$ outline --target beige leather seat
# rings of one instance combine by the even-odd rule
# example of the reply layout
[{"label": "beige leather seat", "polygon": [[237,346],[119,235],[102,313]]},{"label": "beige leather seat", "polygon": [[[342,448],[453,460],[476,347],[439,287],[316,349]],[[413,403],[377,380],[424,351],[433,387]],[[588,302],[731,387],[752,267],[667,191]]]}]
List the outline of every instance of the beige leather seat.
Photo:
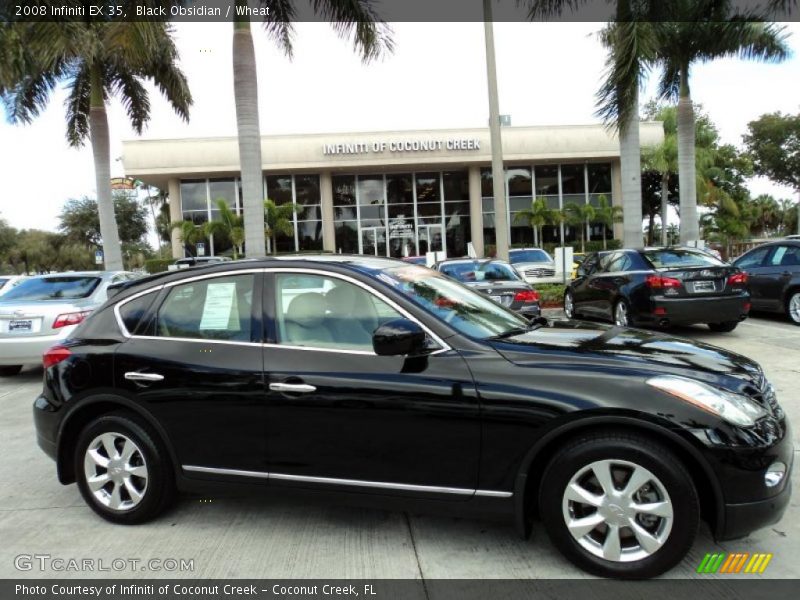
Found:
[{"label": "beige leather seat", "polygon": [[332,347],[334,340],[325,324],[326,303],[325,298],[321,293],[309,292],[298,295],[292,299],[288,307],[285,318],[285,338],[282,342],[291,345]]},{"label": "beige leather seat", "polygon": [[374,309],[365,293],[352,285],[339,285],[326,293],[327,314],[326,321],[328,328],[331,332],[335,341],[345,347],[355,347],[366,350],[372,350],[372,333],[377,326],[377,319],[374,314]]}]

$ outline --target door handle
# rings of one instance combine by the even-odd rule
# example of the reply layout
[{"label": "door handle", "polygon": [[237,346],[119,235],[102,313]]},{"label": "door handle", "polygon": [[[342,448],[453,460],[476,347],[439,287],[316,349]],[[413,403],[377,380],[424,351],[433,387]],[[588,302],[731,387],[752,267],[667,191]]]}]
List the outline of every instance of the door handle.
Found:
[{"label": "door handle", "polygon": [[790,271],[786,271],[782,273],[782,277],[785,278],[790,278],[792,277],[792,273]]},{"label": "door handle", "polygon": [[312,385],[300,383],[270,383],[269,388],[271,391],[297,393],[307,393],[316,391],[316,387]]},{"label": "door handle", "polygon": [[126,380],[137,382],[145,382],[149,383],[156,382],[164,380],[164,376],[156,373],[128,372],[123,375]]}]

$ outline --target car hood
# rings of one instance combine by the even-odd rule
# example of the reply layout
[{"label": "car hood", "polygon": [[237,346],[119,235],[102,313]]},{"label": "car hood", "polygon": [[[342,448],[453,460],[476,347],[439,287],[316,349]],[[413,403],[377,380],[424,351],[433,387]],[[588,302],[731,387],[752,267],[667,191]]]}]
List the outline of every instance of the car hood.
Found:
[{"label": "car hood", "polygon": [[523,268],[536,267],[548,267],[555,268],[555,261],[534,261],[532,262],[522,262],[512,263],[512,266],[517,269]]},{"label": "car hood", "polygon": [[519,290],[519,289],[529,287],[521,281],[481,281],[479,282],[464,282],[464,285],[476,290],[483,291],[491,290],[499,293],[505,291]]},{"label": "car hood", "polygon": [[552,359],[571,364],[576,368],[606,365],[623,369],[633,375],[640,370],[642,375],[671,374],[703,380],[741,393],[746,385],[760,390],[763,384],[763,372],[759,365],[747,357],[704,343],[666,334],[580,321],[550,320],[547,324],[531,331],[491,342],[496,350],[510,362],[524,366],[541,366],[542,362]]}]

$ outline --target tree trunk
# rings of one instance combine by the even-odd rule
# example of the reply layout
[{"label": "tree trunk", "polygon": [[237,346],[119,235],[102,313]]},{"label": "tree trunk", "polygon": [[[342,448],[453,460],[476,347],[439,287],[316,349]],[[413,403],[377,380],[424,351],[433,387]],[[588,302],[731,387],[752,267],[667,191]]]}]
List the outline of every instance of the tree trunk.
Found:
[{"label": "tree trunk", "polygon": [[92,84],[90,114],[90,138],[93,152],[100,231],[104,258],[104,266],[106,270],[123,270],[123,263],[120,242],[111,191],[109,129],[103,94],[102,83],[99,73],[95,72],[92,77]]},{"label": "tree trunk", "polygon": [[533,228],[534,240],[534,246],[538,248],[538,229],[535,225],[531,228]]},{"label": "tree trunk", "polygon": [[641,187],[641,164],[639,132],[638,91],[635,106],[629,121],[623,125],[619,134],[621,175],[621,186],[623,210],[623,248],[641,248],[643,244],[642,228]]},{"label": "tree trunk", "polygon": [[606,230],[606,226],[607,225],[603,224],[602,232],[603,248],[605,250],[607,249]]},{"label": "tree trunk", "polygon": [[661,186],[661,245],[664,246],[668,245],[667,240],[668,203],[669,195],[669,176],[668,172],[662,173]]},{"label": "tree trunk", "polygon": [[680,97],[677,109],[677,130],[678,152],[680,211],[680,243],[685,244],[699,239],[699,226],[696,193],[695,144],[695,126],[693,108],[688,85],[688,66],[684,66],[681,73],[681,82]]},{"label": "tree trunk", "polygon": [[[245,243],[249,256],[256,257],[265,255],[264,213],[263,200],[263,183],[258,103],[257,74],[253,42],[249,20],[234,21],[233,48],[234,90],[243,199],[243,210],[245,233]],[[238,5],[244,0],[237,0]]]}]

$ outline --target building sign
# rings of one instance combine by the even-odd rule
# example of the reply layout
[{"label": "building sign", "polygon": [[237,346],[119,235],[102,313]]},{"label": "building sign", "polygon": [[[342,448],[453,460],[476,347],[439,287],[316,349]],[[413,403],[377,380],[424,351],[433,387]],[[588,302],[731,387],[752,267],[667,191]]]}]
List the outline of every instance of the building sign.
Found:
[{"label": "building sign", "polygon": [[428,152],[445,150],[450,151],[475,151],[480,150],[480,140],[476,138],[450,138],[446,139],[414,139],[383,141],[335,143],[323,143],[323,155],[346,155],[394,153],[409,152]]},{"label": "building sign", "polygon": [[398,220],[389,224],[389,236],[394,239],[398,238],[403,239],[414,239],[414,228],[412,223]]},{"label": "building sign", "polygon": [[136,188],[137,181],[133,178],[125,177],[117,177],[111,179],[111,190],[132,190]]}]

